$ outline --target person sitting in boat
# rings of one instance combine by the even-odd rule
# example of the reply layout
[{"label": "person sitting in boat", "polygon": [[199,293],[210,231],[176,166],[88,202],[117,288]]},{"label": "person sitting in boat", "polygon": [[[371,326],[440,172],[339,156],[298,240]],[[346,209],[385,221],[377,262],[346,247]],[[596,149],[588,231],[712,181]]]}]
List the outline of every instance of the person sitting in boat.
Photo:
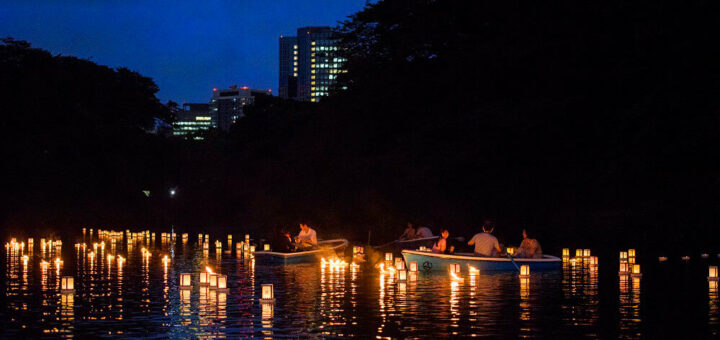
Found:
[{"label": "person sitting in boat", "polygon": [[517,250],[517,257],[528,258],[542,258],[542,252],[541,247],[539,243],[536,239],[529,238],[527,234],[526,229],[523,229],[522,232],[523,240]]},{"label": "person sitting in boat", "polygon": [[454,246],[450,244],[448,237],[449,237],[449,232],[447,229],[443,229],[440,234],[440,237],[437,242],[433,245],[432,250],[433,253],[437,253],[452,254],[454,251]]},{"label": "person sitting in boat", "polygon": [[473,237],[468,243],[468,245],[475,245],[474,253],[475,255],[487,257],[497,256],[502,253],[499,243],[496,237],[492,235],[494,227],[489,221],[486,221],[482,228],[484,232],[474,235]]},{"label": "person sitting in boat", "polygon": [[282,252],[291,252],[295,250],[295,245],[291,236],[290,232],[284,229],[283,229],[278,236],[275,241],[274,247],[275,251]]},{"label": "person sitting in boat", "polygon": [[412,223],[408,222],[406,228],[404,232],[400,237],[399,240],[411,240],[416,238],[416,231]]},{"label": "person sitting in boat", "polygon": [[299,234],[295,238],[296,247],[299,251],[312,249],[318,246],[316,231],[308,226],[307,224],[302,224],[301,222],[300,226],[301,230]]},{"label": "person sitting in boat", "polygon": [[417,230],[415,239],[434,237],[430,229],[426,227],[422,226],[420,226]]}]

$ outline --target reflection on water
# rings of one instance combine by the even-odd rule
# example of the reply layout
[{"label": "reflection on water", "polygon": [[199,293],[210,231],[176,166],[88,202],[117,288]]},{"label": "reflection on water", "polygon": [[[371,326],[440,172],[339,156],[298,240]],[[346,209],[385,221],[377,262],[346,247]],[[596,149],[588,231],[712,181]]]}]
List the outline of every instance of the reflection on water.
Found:
[{"label": "reflection on water", "polygon": [[[405,337],[439,338],[480,336],[494,338],[642,338],[648,322],[642,307],[648,279],[635,279],[615,273],[604,278],[607,288],[603,291],[598,268],[582,260],[564,263],[562,270],[555,272],[532,272],[528,278],[519,278],[517,273],[486,273],[463,268],[457,279],[445,274],[409,274],[407,281],[400,281],[396,272],[379,273],[371,264],[356,265],[320,263],[279,266],[259,265],[248,253],[247,244],[193,242],[183,235],[181,240],[169,233],[160,235],[155,243],[153,234],[126,232],[126,237],[104,233],[98,238],[86,237],[72,247],[64,247],[54,239],[42,239],[31,248],[28,243],[6,246],[3,267],[3,293],[0,312],[1,338],[11,338],[44,336],[84,338],[98,336],[197,338],[229,338],[322,337],[347,336],[378,339]],[[710,336],[717,336],[720,322],[717,282],[708,282],[708,293],[696,308],[708,307],[707,322]],[[206,267],[228,276],[228,291],[221,291],[199,284],[199,275]],[[275,301],[260,302],[260,284],[274,283]],[[60,291],[61,276],[74,276],[75,290],[66,294]],[[192,273],[193,287],[180,289],[179,273]],[[600,309],[601,297],[609,307]]]}]

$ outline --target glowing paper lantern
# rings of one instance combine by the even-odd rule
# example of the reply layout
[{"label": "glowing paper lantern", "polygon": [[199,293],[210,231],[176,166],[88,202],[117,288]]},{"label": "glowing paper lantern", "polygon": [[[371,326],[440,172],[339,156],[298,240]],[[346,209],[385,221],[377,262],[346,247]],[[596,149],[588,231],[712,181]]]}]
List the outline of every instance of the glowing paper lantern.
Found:
[{"label": "glowing paper lantern", "polygon": [[64,292],[70,292],[74,291],[74,278],[71,276],[63,276],[61,279],[61,291]]},{"label": "glowing paper lantern", "polygon": [[406,270],[402,269],[400,270],[398,270],[398,280],[399,282],[403,282],[407,281],[407,274],[408,274]]},{"label": "glowing paper lantern", "polygon": [[353,249],[353,254],[364,254],[364,247],[360,246],[354,246]]},{"label": "glowing paper lantern", "polygon": [[641,271],[640,264],[634,264],[633,263],[631,276],[635,278],[638,278],[642,276]]},{"label": "glowing paper lantern", "polygon": [[635,257],[629,257],[628,259],[628,263],[632,265],[633,263],[634,265],[636,261]]},{"label": "glowing paper lantern", "polygon": [[628,260],[628,252],[624,251],[621,251],[619,254],[619,258],[620,262],[627,262]]},{"label": "glowing paper lantern", "polygon": [[246,234],[245,237],[245,243],[249,244],[250,239],[250,235],[248,234]]},{"label": "glowing paper lantern", "polygon": [[628,252],[628,257],[636,257],[636,253],[635,249],[629,249]]},{"label": "glowing paper lantern", "polygon": [[199,284],[202,286],[207,286],[209,283],[209,277],[210,273],[206,272],[200,272],[199,280]]},{"label": "glowing paper lantern", "polygon": [[218,275],[217,278],[217,290],[222,291],[227,291],[228,287],[227,286],[227,276],[225,275]]},{"label": "glowing paper lantern", "polygon": [[668,258],[664,256],[661,256],[658,258],[659,262],[663,262],[667,261]]},{"label": "glowing paper lantern", "polygon": [[409,262],[409,271],[412,272],[417,272],[418,270],[418,263],[416,261],[413,261]]},{"label": "glowing paper lantern", "polygon": [[569,248],[563,248],[562,251],[562,256],[565,257],[569,257],[570,255],[570,253]]},{"label": "glowing paper lantern", "polygon": [[252,254],[253,253],[256,251],[256,247],[255,245],[251,245],[249,250]]},{"label": "glowing paper lantern", "polygon": [[179,284],[181,288],[187,288],[191,287],[191,274],[189,273],[181,273],[180,276],[180,284]]},{"label": "glowing paper lantern", "polygon": [[262,284],[261,287],[261,300],[266,301],[272,301],[275,299],[274,296],[274,289],[273,284]]},{"label": "glowing paper lantern", "polygon": [[408,277],[409,281],[417,281],[418,276],[418,272],[417,271],[413,272],[412,271],[408,273]]},{"label": "glowing paper lantern", "polygon": [[210,288],[217,288],[218,282],[218,274],[211,273],[210,275],[209,273],[208,279]]},{"label": "glowing paper lantern", "polygon": [[395,258],[395,268],[398,270],[404,269],[404,262],[402,258]]},{"label": "glowing paper lantern", "polygon": [[392,262],[393,260],[393,253],[388,253],[390,252],[386,253],[385,254],[385,261]]},{"label": "glowing paper lantern", "polygon": [[588,259],[590,259],[590,261],[589,265],[593,267],[596,267],[598,264],[598,260],[597,256],[592,256]]},{"label": "glowing paper lantern", "polygon": [[209,242],[207,241],[206,240],[203,244],[203,249],[209,249]]},{"label": "glowing paper lantern", "polygon": [[621,262],[619,266],[619,275],[627,275],[629,270],[629,264],[626,262]]},{"label": "glowing paper lantern", "polygon": [[519,276],[522,278],[526,278],[529,277],[530,271],[530,267],[527,265],[521,265],[520,268],[520,272]]},{"label": "glowing paper lantern", "polygon": [[266,243],[265,245],[264,243],[264,251],[270,251],[270,244]]},{"label": "glowing paper lantern", "polygon": [[456,263],[451,263],[449,268],[451,273],[460,274],[461,268],[460,269],[460,264]]},{"label": "glowing paper lantern", "polygon": [[583,249],[576,249],[575,256],[578,257],[582,257],[583,255]]},{"label": "glowing paper lantern", "polygon": [[709,266],[709,273],[708,280],[711,281],[718,281],[718,267],[716,266]]},{"label": "glowing paper lantern", "polygon": [[583,249],[583,257],[590,257],[591,255],[591,253],[590,249]]},{"label": "glowing paper lantern", "polygon": [[507,254],[510,255],[514,255],[515,251],[515,248],[511,247],[508,247],[506,250]]}]

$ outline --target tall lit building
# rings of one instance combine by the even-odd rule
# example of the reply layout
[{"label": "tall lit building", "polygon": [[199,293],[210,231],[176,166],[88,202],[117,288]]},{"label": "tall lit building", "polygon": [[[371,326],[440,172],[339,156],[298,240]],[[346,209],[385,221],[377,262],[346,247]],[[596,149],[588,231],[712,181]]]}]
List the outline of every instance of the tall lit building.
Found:
[{"label": "tall lit building", "polygon": [[297,40],[296,37],[290,37],[280,36],[279,43],[279,88],[278,95],[283,98],[288,99],[297,99],[297,82],[299,61]]},{"label": "tall lit building", "polygon": [[343,58],[337,56],[337,40],[333,39],[333,30],[329,27],[303,27],[297,29],[297,37],[280,37],[280,93],[288,93],[282,98],[293,98],[290,91],[293,77],[296,77],[297,89],[297,100],[317,102],[323,97],[328,95],[330,87],[334,83],[337,76],[342,70]]},{"label": "tall lit building", "polygon": [[271,90],[260,90],[250,89],[248,86],[238,87],[234,85],[227,89],[214,89],[210,103],[210,114],[217,116],[217,127],[223,131],[228,131],[237,120],[244,115],[243,110],[244,106],[251,105],[254,101],[254,93],[272,94]]},{"label": "tall lit building", "polygon": [[209,104],[201,103],[184,103],[182,107],[174,113],[177,118],[173,125],[173,135],[187,138],[202,139],[202,137],[197,135],[198,132],[217,127],[217,121],[216,117],[210,113]]}]

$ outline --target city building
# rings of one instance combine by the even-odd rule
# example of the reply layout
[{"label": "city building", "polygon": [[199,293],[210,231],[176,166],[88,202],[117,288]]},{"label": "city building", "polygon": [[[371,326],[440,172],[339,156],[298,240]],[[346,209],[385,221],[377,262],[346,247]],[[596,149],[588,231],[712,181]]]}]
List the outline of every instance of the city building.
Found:
[{"label": "city building", "polygon": [[211,113],[209,104],[203,103],[184,103],[180,109],[175,112],[176,120],[173,124],[173,136],[177,136],[196,139],[196,140],[203,138],[197,135],[198,132],[217,127],[217,116]]},{"label": "city building", "polygon": [[272,95],[272,90],[263,90],[251,89],[246,86],[239,87],[234,85],[226,89],[214,89],[210,103],[210,113],[217,118],[217,127],[223,131],[228,131],[232,125],[243,115],[243,108],[247,105],[251,105],[254,101],[254,94],[260,93],[268,95]]},{"label": "city building", "polygon": [[288,37],[280,36],[279,43],[279,87],[278,94],[281,98],[288,99],[297,99],[297,93],[298,61],[298,47],[296,37]]},{"label": "city building", "polygon": [[[337,40],[333,38],[333,30],[329,27],[303,27],[297,29],[297,36],[293,37],[280,36],[280,61],[279,66],[280,76],[280,90],[282,98],[295,98],[301,101],[319,102],[321,98],[329,94],[329,90],[339,73],[343,72],[342,67],[344,59],[338,56]],[[296,84],[296,92],[291,92],[294,81]]]}]

